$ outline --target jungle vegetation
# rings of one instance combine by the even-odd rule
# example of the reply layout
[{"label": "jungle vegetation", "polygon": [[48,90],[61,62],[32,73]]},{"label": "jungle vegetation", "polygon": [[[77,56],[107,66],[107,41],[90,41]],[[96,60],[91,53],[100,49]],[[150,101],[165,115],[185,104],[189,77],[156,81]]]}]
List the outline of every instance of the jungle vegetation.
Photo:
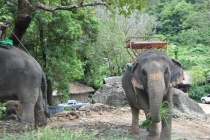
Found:
[{"label": "jungle vegetation", "polygon": [[111,0],[105,0],[94,2],[94,0],[61,0],[57,1],[45,0],[9,0],[0,2],[0,18],[10,17],[13,20],[6,35],[14,41],[14,45],[29,52],[41,65],[47,78],[49,103],[52,106],[52,90],[57,89],[61,93],[67,97],[69,93],[69,82],[80,82],[95,88],[99,88],[103,83],[103,78],[122,75],[127,63],[131,58],[124,47],[126,37],[133,36],[161,36],[169,42],[169,47],[167,52],[171,57],[179,60],[182,64],[185,70],[190,73],[194,84],[192,86],[189,94],[191,98],[198,99],[202,96],[210,93],[210,87],[208,81],[210,66],[209,50],[210,46],[210,8],[209,10],[210,2],[207,0],[136,0],[134,2],[130,0],[123,0],[119,1]]}]

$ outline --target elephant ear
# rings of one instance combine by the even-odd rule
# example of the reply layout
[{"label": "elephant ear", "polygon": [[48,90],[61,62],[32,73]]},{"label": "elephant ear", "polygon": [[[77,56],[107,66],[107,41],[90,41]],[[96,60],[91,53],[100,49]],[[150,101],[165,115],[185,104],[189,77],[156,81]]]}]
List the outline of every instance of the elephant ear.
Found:
[{"label": "elephant ear", "polygon": [[171,73],[170,86],[171,87],[173,87],[177,85],[178,84],[182,83],[182,82],[184,79],[184,73],[183,68],[181,64],[181,63],[174,59],[172,59]]},{"label": "elephant ear", "polygon": [[132,83],[134,87],[136,87],[140,89],[144,89],[143,86],[142,82],[140,80],[136,80],[133,75],[135,69],[137,65],[137,62],[134,62],[132,65],[132,76],[131,83]]}]

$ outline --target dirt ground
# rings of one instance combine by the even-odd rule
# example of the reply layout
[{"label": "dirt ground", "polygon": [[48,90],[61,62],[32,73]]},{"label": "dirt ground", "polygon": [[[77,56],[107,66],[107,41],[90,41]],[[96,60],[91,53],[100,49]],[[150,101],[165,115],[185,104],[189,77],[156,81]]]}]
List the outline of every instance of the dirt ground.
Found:
[{"label": "dirt ground", "polygon": [[[124,108],[115,109],[111,108],[95,108],[95,110],[89,111],[76,111],[79,113],[79,117],[75,115],[76,116],[68,116],[69,112],[64,112],[55,115],[48,120],[48,125],[56,129],[62,129],[66,128],[67,129],[71,129],[77,132],[85,132],[92,135],[96,138],[100,140],[107,140],[107,136],[112,136],[116,140],[120,137],[129,140],[145,140],[148,133],[147,133],[146,129],[140,128],[140,134],[132,134],[127,132],[131,127],[131,111],[129,107]],[[206,119],[196,118],[190,115],[184,114],[176,111],[176,115],[180,116],[180,118],[173,118],[172,123],[172,140],[210,140],[210,104],[199,104],[206,114]],[[5,124],[8,128],[15,126],[16,124],[15,122],[10,120],[8,121],[0,120],[0,129],[4,129],[3,128]],[[144,112],[140,111],[139,117],[141,122],[145,120]]]},{"label": "dirt ground", "polygon": [[[131,127],[131,111],[129,107],[125,108],[115,109],[114,110],[108,111],[96,111],[98,112],[92,111],[87,113],[80,111],[80,115],[81,114],[79,118],[73,120],[69,120],[68,117],[55,117],[57,116],[52,117],[49,121],[49,125],[52,127],[59,128],[61,127],[66,128],[71,128],[75,130],[76,131],[85,131],[83,130],[90,132],[100,139],[102,137],[106,137],[110,132],[110,130],[115,131],[122,133],[127,133],[129,128]],[[210,140],[210,104],[200,104],[204,111],[207,115],[207,119],[202,119],[196,118],[192,116],[180,113],[178,114],[181,118],[173,118],[172,125],[172,140]],[[140,135],[138,134],[131,134],[127,135],[127,139],[130,140],[144,140],[147,133],[145,129],[140,129]],[[140,112],[139,116],[140,120],[140,122],[144,120],[145,120],[144,113]]]}]

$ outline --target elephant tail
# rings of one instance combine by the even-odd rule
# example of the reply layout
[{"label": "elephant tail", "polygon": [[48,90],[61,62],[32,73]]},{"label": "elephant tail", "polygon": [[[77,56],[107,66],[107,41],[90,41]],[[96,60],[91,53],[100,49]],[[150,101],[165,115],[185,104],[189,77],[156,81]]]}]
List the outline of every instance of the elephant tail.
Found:
[{"label": "elephant tail", "polygon": [[47,103],[48,105],[47,98],[47,87],[46,76],[45,78],[43,71],[42,74],[42,83],[43,85],[42,92],[44,95],[45,99],[44,103],[45,101],[44,112],[46,117],[49,118],[50,118],[51,115],[50,114],[48,110],[48,106]]}]

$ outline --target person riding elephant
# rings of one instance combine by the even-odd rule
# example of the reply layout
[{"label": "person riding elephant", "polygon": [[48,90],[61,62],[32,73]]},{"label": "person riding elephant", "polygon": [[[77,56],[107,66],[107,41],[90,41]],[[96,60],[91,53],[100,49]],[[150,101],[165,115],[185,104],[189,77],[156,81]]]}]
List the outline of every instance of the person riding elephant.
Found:
[{"label": "person riding elephant", "polygon": [[[122,86],[126,94],[127,99],[132,111],[132,126],[130,130],[133,133],[139,133],[139,110],[143,108],[146,118],[151,120],[152,122],[147,129],[149,133],[147,137],[148,140],[152,139],[153,140],[171,140],[172,116],[169,111],[166,119],[161,118],[160,112],[162,103],[166,102],[165,108],[172,111],[172,87],[182,82],[183,78],[184,78],[183,73],[183,68],[181,64],[176,60],[170,58],[166,53],[153,50],[148,50],[139,56],[133,64],[131,69],[128,68],[125,72],[122,78]],[[162,124],[162,127],[160,135],[159,134],[158,124],[161,120]]]},{"label": "person riding elephant", "polygon": [[7,29],[9,27],[10,19],[11,18],[7,18],[2,25],[1,23],[0,26],[0,35],[2,42],[3,43],[4,43]]}]

